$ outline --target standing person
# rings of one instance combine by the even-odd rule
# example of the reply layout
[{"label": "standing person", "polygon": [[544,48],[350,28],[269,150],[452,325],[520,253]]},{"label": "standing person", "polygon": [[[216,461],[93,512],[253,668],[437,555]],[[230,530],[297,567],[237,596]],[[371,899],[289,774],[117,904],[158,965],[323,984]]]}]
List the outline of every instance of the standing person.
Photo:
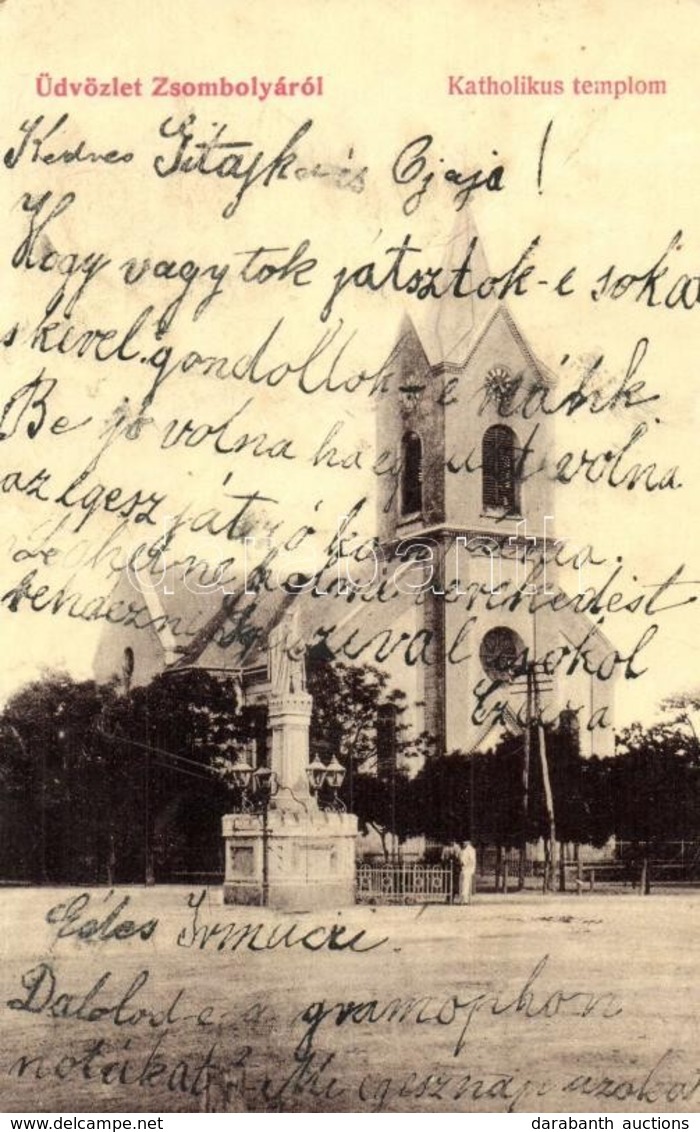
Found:
[{"label": "standing person", "polygon": [[462,842],[459,852],[459,860],[460,868],[458,897],[459,903],[467,904],[471,901],[473,889],[473,880],[476,868],[476,853],[474,848],[470,841]]}]

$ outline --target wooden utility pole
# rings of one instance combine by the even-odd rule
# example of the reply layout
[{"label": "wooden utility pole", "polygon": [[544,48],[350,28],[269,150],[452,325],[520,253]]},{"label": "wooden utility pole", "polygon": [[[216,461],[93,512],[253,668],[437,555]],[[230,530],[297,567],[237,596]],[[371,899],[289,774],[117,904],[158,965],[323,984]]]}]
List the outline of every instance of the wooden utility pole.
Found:
[{"label": "wooden utility pole", "polygon": [[550,889],[554,887],[554,878],[557,872],[556,865],[557,848],[555,814],[553,797],[546,751],[545,733],[540,711],[537,682],[533,672],[535,710],[537,722],[538,746],[542,773],[544,794],[549,826],[549,867],[545,887]]},{"label": "wooden utility pole", "polygon": [[518,889],[522,890],[525,886],[527,851],[527,834],[528,828],[531,745],[532,705],[532,673],[531,668],[528,664],[526,679],[526,723],[524,739],[524,746],[522,776],[523,796],[523,822],[522,843],[520,849],[519,864]]},{"label": "wooden utility pole", "polygon": [[527,832],[530,804],[530,787],[533,728],[537,729],[537,742],[549,828],[547,841],[548,857],[545,873],[545,891],[554,887],[554,879],[557,869],[557,849],[555,812],[546,749],[546,741],[540,703],[541,686],[547,687],[549,682],[545,674],[539,679],[535,660],[529,660],[525,666],[524,689],[522,679],[517,680],[514,690],[515,694],[525,693],[525,728],[522,772],[523,816],[523,833],[520,850],[518,887],[523,889],[525,881],[527,845]]}]

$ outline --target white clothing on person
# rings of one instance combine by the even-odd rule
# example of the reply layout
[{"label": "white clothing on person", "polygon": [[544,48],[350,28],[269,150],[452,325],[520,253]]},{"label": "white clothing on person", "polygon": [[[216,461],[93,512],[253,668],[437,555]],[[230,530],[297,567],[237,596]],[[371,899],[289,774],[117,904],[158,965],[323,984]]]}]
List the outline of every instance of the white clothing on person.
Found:
[{"label": "white clothing on person", "polygon": [[459,851],[459,860],[460,866],[458,891],[457,898],[459,903],[470,903],[473,887],[473,879],[476,869],[476,853],[472,844],[468,841]]}]

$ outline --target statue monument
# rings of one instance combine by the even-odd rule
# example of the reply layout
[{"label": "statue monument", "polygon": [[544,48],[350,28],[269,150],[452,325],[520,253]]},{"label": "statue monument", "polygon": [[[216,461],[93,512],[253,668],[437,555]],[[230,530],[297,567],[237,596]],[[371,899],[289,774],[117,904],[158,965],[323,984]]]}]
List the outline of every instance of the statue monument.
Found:
[{"label": "statue monument", "polygon": [[298,611],[289,612],[271,631],[268,640],[268,663],[272,696],[282,696],[305,690],[305,680],[304,663],[305,647],[298,630]]},{"label": "statue monument", "polygon": [[309,729],[313,702],[305,687],[305,644],[299,631],[297,611],[284,615],[268,634],[268,683],[266,691],[269,735],[269,774],[262,794],[250,793],[254,810],[225,815],[222,824],[226,850],[224,888],[225,903],[261,904],[297,910],[354,903],[356,817],[341,811],[320,809],[309,783]]}]

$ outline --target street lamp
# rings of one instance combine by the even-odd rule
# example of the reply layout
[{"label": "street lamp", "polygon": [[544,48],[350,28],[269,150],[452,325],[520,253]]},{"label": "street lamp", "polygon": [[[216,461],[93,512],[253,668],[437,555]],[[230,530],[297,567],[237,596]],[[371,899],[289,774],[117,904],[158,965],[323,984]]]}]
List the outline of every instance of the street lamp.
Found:
[{"label": "street lamp", "polygon": [[254,771],[253,778],[253,793],[260,801],[261,805],[268,804],[273,796],[278,792],[279,787],[276,776],[273,770],[265,766],[261,766]]},{"label": "street lamp", "polygon": [[345,777],[345,769],[334,754],[326,769],[325,783],[336,793],[341,787]]},{"label": "street lamp", "polygon": [[[334,754],[327,764],[323,763],[317,754],[306,769],[310,789],[312,793],[316,795],[321,808],[340,811],[344,811],[345,807],[338,796],[338,792],[345,778],[345,769]],[[321,794],[326,787],[332,792],[331,802],[325,804],[321,803]]]},{"label": "street lamp", "polygon": [[321,789],[325,781],[326,773],[326,767],[317,754],[305,770],[307,775],[311,792],[316,793]]},{"label": "street lamp", "polygon": [[247,761],[245,748],[239,752],[235,762],[232,764],[231,771],[232,776],[235,786],[241,791],[242,799],[242,807],[244,810],[249,808],[248,795],[252,785],[255,772],[253,766]]},{"label": "street lamp", "polygon": [[268,813],[270,802],[280,789],[274,770],[263,765],[255,769],[246,757],[251,745],[247,745],[239,753],[230,771],[234,782],[241,792],[241,811],[250,814],[258,814],[262,816],[262,905],[266,906],[268,902],[269,886],[269,852]]}]

